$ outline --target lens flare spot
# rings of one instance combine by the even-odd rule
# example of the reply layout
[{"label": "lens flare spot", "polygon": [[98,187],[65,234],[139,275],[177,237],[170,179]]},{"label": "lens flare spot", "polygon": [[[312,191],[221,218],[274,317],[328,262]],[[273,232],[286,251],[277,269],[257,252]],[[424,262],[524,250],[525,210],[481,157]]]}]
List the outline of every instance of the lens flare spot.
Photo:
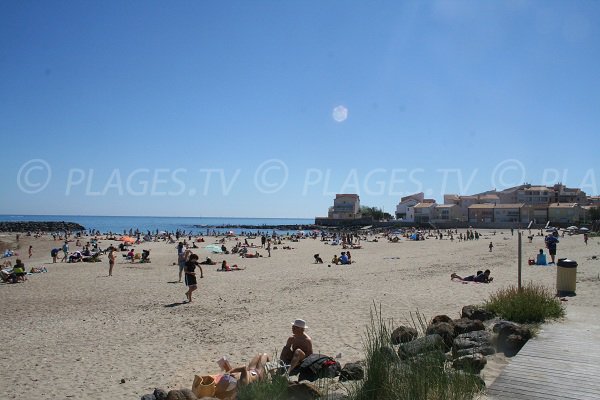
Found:
[{"label": "lens flare spot", "polygon": [[337,122],[341,122],[345,121],[348,117],[348,110],[345,106],[341,105],[334,107],[332,114],[333,119]]}]

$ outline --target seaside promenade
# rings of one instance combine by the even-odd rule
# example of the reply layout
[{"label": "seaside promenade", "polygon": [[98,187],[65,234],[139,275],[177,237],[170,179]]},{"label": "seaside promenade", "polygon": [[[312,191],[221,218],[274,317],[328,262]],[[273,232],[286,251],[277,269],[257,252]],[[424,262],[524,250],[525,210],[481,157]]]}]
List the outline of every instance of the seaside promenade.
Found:
[{"label": "seaside promenade", "polygon": [[506,399],[527,400],[591,400],[600,399],[600,327],[600,315],[596,307],[575,307],[567,309],[567,315],[564,321],[546,324],[535,338],[531,339],[505,368],[488,390],[488,399],[497,400]]}]

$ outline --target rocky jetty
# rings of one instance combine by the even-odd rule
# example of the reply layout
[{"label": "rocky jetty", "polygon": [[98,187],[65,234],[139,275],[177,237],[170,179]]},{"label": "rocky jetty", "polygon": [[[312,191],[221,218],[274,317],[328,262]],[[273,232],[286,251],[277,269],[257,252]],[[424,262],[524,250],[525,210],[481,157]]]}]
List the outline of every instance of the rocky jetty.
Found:
[{"label": "rocky jetty", "polygon": [[20,222],[0,222],[0,232],[37,232],[41,231],[45,232],[66,231],[82,231],[86,229],[85,227],[77,223],[61,221],[24,221]]}]

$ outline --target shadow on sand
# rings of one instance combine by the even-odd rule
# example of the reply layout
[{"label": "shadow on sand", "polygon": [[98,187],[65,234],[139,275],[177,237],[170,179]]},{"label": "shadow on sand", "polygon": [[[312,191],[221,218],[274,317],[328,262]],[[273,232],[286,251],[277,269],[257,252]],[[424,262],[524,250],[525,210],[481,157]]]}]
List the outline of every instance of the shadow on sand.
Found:
[{"label": "shadow on sand", "polygon": [[164,307],[169,308],[171,308],[183,305],[188,303],[188,301],[183,301],[181,302],[177,302],[165,305]]}]

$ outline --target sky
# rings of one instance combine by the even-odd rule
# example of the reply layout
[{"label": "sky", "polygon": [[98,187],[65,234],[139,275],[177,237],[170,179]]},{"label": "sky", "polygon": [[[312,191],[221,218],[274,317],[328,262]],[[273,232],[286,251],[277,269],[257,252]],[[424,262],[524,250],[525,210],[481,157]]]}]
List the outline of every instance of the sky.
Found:
[{"label": "sky", "polygon": [[444,193],[471,194],[528,183],[550,185],[560,182],[598,196],[600,181],[598,134],[600,120],[600,1],[502,1],[0,1],[0,133],[5,147],[0,174],[0,214],[116,215],[309,218],[326,215],[337,193],[358,193],[362,204],[393,213],[401,197],[420,191],[442,203]]}]

